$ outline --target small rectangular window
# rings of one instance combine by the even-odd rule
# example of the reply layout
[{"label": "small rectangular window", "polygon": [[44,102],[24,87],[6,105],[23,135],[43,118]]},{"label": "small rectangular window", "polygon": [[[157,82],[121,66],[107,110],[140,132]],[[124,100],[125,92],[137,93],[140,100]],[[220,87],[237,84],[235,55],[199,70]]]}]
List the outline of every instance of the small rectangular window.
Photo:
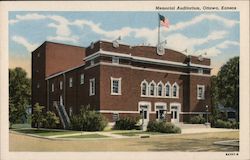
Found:
[{"label": "small rectangular window", "polygon": [[95,65],[94,64],[94,60],[91,60],[90,63],[91,66]]},{"label": "small rectangular window", "polygon": [[54,83],[52,83],[51,86],[51,91],[54,92]]},{"label": "small rectangular window", "polygon": [[69,78],[69,87],[73,87],[73,78],[71,78],[73,77]]},{"label": "small rectangular window", "polygon": [[112,57],[112,63],[117,64],[119,64],[119,57]]},{"label": "small rectangular window", "polygon": [[111,77],[111,95],[121,95],[121,78],[115,78]]},{"label": "small rectangular window", "polygon": [[95,95],[95,79],[94,78],[89,80],[90,81],[90,85],[89,94],[90,96]]},{"label": "small rectangular window", "polygon": [[114,123],[115,122],[118,120],[119,120],[119,113],[113,113],[112,118]]},{"label": "small rectangular window", "polygon": [[80,77],[80,84],[84,84],[84,74],[81,74]]},{"label": "small rectangular window", "polygon": [[205,99],[205,86],[203,85],[197,85],[197,99]]},{"label": "small rectangular window", "polygon": [[198,71],[199,74],[203,74],[203,69],[201,68],[199,68]]},{"label": "small rectangular window", "polygon": [[63,82],[61,80],[59,85],[60,89],[61,91],[63,88]]}]

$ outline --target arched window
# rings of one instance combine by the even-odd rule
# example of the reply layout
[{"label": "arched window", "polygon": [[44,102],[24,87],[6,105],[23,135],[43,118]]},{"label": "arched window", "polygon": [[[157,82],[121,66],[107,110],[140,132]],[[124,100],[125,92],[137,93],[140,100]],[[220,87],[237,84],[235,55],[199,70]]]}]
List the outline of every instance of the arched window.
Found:
[{"label": "arched window", "polygon": [[165,86],[165,95],[166,97],[170,97],[171,90],[171,86],[169,82],[167,82],[167,84]]},{"label": "arched window", "polygon": [[179,87],[177,83],[175,82],[173,85],[173,89],[172,96],[176,98],[180,97],[179,96]]},{"label": "arched window", "polygon": [[152,81],[149,86],[149,92],[150,96],[155,96],[156,86],[155,82],[153,81]]},{"label": "arched window", "polygon": [[145,81],[142,81],[141,86],[141,95],[144,96],[148,95],[147,91],[148,85],[147,81],[143,80]]},{"label": "arched window", "polygon": [[162,82],[159,82],[157,86],[157,96],[163,96],[163,86]]}]

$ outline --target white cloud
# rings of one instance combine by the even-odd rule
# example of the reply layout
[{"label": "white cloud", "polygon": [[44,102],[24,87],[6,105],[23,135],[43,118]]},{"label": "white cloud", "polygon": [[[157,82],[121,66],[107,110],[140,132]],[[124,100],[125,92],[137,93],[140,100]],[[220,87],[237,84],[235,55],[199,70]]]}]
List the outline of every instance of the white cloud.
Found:
[{"label": "white cloud", "polygon": [[33,44],[29,42],[28,43],[28,39],[27,41],[24,37],[18,36],[13,36],[12,39],[13,41],[21,45],[26,48],[26,50],[30,52],[34,51],[34,49],[36,49],[38,45],[39,44]]},{"label": "white cloud", "polygon": [[196,25],[197,24],[205,20],[213,21],[217,21],[222,23],[227,27],[231,27],[239,23],[239,22],[234,20],[228,19],[225,18],[214,14],[202,14],[200,15],[195,17],[189,21],[181,22],[178,23],[174,25],[170,25],[169,29],[165,29],[165,31],[169,32],[178,30],[182,30],[190,26]]},{"label": "white cloud", "polygon": [[64,36],[49,36],[46,38],[50,41],[63,41],[77,43],[79,42],[79,37],[77,36],[72,36],[68,37]]},{"label": "white cloud", "polygon": [[213,47],[207,48],[200,50],[197,51],[197,53],[207,53],[208,58],[209,57],[213,57],[218,55],[222,53],[223,52],[219,49],[227,49],[230,45],[234,45],[238,46],[239,44],[239,42],[235,41],[231,41],[227,40],[225,41],[224,41]]},{"label": "white cloud", "polygon": [[179,33],[176,33],[168,36],[167,39],[167,45],[168,47],[179,51],[184,51],[182,50],[188,49],[188,51],[193,51],[195,46],[197,46],[205,44],[215,40],[222,39],[227,35],[227,32],[225,31],[215,31],[211,33],[206,37],[198,38],[196,38],[188,37]]},{"label": "white cloud", "polygon": [[10,22],[8,23],[13,24],[23,21],[36,20],[38,20],[46,19],[46,16],[40,14],[34,13],[30,14],[22,15],[16,15],[16,19],[12,19],[8,21]]},{"label": "white cloud", "polygon": [[227,48],[231,45],[239,46],[239,42],[235,41],[231,41],[227,40],[221,43],[222,44],[217,45],[217,47],[223,49]]}]

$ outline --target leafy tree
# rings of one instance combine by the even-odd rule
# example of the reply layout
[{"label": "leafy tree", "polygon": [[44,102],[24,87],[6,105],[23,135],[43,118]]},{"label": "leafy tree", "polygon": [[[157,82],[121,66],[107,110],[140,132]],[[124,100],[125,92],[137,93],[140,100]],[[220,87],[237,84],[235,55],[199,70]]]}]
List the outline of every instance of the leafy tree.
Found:
[{"label": "leafy tree", "polygon": [[219,103],[226,107],[231,107],[235,109],[236,109],[237,121],[239,118],[239,57],[235,57],[231,59],[226,63],[226,64],[222,66],[216,77],[217,78],[212,78],[212,84],[213,96],[212,94],[213,100],[213,104],[215,105]]},{"label": "leafy tree", "polygon": [[34,105],[32,117],[32,121],[35,125],[37,128],[38,129],[39,129],[42,122],[44,122],[43,108],[44,109],[45,107],[44,106],[40,106],[39,103],[37,103]]},{"label": "leafy tree", "polygon": [[13,123],[20,123],[22,117],[27,117],[26,108],[30,105],[31,97],[31,81],[28,77],[27,79],[27,75],[26,71],[21,68],[18,67],[14,69],[9,69],[9,114],[10,128]]},{"label": "leafy tree", "polygon": [[59,119],[54,112],[48,111],[47,111],[45,116],[44,119],[44,124],[46,128],[55,128],[58,123],[59,125]]}]

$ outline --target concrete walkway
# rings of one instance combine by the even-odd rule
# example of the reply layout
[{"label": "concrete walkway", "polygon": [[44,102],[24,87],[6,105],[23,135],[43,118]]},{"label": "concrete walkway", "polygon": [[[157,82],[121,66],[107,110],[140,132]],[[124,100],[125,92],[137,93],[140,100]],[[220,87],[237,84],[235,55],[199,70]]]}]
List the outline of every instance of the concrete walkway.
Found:
[{"label": "concrete walkway", "polygon": [[112,138],[128,138],[128,136],[118,135],[119,134],[114,134],[114,132],[80,132],[82,133],[67,134],[59,135],[47,136],[47,138],[65,138],[63,137],[67,138],[65,137],[75,136],[86,135],[97,134],[105,136]]},{"label": "concrete walkway", "polygon": [[207,127],[206,125],[202,124],[188,124],[178,123],[180,124],[176,124],[176,126],[180,127],[182,131],[182,134],[200,133],[218,132],[224,132],[239,131],[238,129],[233,129],[219,128],[215,128]]}]

